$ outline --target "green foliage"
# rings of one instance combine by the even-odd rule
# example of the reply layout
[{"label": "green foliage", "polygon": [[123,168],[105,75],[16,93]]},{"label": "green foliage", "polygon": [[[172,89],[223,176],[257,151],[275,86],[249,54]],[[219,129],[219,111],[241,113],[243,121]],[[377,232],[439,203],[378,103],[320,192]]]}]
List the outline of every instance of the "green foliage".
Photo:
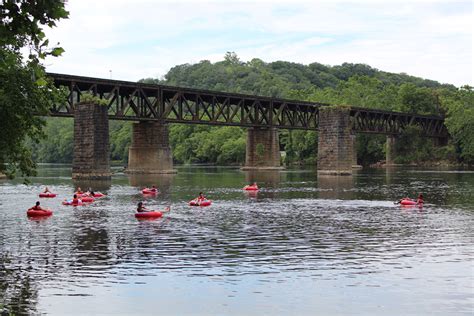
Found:
[{"label": "green foliage", "polygon": [[245,132],[242,128],[234,127],[217,127],[177,124],[170,126],[170,142],[173,152],[174,160],[179,163],[206,163],[229,164],[237,164],[242,163],[245,159]]},{"label": "green foliage", "polygon": [[286,153],[285,162],[286,164],[305,163],[315,163],[317,159],[317,139],[318,141],[317,133],[313,131],[289,130],[285,130],[280,132],[280,141],[283,145]]},{"label": "green foliage", "polygon": [[440,94],[440,98],[442,102],[443,110],[447,112],[446,125],[450,134],[453,138],[454,143],[458,146],[460,153],[460,158],[466,162],[471,164],[474,163],[474,92],[472,87],[468,86],[464,86],[454,91],[452,90],[442,90]]},{"label": "green foliage", "polygon": [[98,105],[107,106],[108,106],[109,103],[108,100],[102,99],[89,93],[83,93],[81,96],[80,101],[81,99],[81,103],[93,103]]},{"label": "green foliage", "polygon": [[33,149],[33,159],[37,162],[47,162],[68,163],[72,163],[73,153],[73,136],[74,124],[73,119],[69,118],[60,119],[52,118],[47,118],[45,129],[44,127],[45,140],[38,144],[29,139],[30,145]]},{"label": "green foliage", "polygon": [[366,166],[381,161],[385,160],[384,146],[386,142],[386,135],[375,135],[359,134],[356,138],[357,162],[362,165]]},{"label": "green foliage", "polygon": [[394,160],[396,164],[397,163],[406,164],[412,162],[420,162],[429,161],[433,158],[432,154],[433,150],[433,142],[421,136],[420,137],[421,132],[416,126],[406,127],[403,134],[398,137],[395,143],[395,150],[396,156]]},{"label": "green foliage", "polygon": [[[334,99],[341,100],[340,90],[346,88],[345,92],[341,93],[348,104],[354,105],[353,101],[357,101],[356,105],[375,106],[375,102],[370,97],[373,91],[382,90],[391,85],[397,86],[403,83],[411,83],[418,87],[443,87],[439,83],[402,74],[394,74],[380,71],[367,65],[346,63],[333,67],[315,63],[306,66],[301,64],[281,61],[266,63],[256,57],[248,62],[242,62],[234,52],[227,52],[223,61],[212,63],[208,59],[195,64],[183,64],[171,68],[160,83],[179,86],[242,93],[255,94],[264,96],[283,97],[293,98],[291,90],[302,90],[317,91],[325,96],[326,102],[333,103]],[[368,99],[362,102],[363,98],[354,97],[361,93]],[[334,90],[324,91],[326,87]]]},{"label": "green foliage", "polygon": [[116,161],[127,162],[128,160],[128,150],[131,143],[132,131],[132,122],[110,121],[109,124],[110,145],[111,159]]},{"label": "green foliage", "polygon": [[408,113],[429,114],[437,114],[438,110],[438,101],[434,91],[428,88],[424,88],[417,87],[413,84],[409,83],[405,83],[400,86],[399,93],[400,102],[399,106],[397,110]]},{"label": "green foliage", "polygon": [[264,153],[265,153],[265,149],[263,144],[259,143],[256,146],[256,155],[259,157],[263,157]]},{"label": "green foliage", "polygon": [[[68,16],[62,1],[47,1],[5,0],[0,3],[0,102],[0,126],[2,126],[3,132],[0,137],[0,171],[12,177],[18,172],[29,177],[35,173],[35,165],[32,159],[30,148],[26,144],[27,137],[34,142],[38,142],[44,134],[42,130],[44,122],[38,115],[46,115],[49,108],[60,96],[58,92],[47,78],[43,67],[40,62],[48,55],[57,56],[61,54],[63,50],[58,47],[49,48],[49,42],[45,37],[42,28],[44,26],[53,27],[57,21]],[[28,47],[29,53],[28,57],[24,59],[21,50]]]}]

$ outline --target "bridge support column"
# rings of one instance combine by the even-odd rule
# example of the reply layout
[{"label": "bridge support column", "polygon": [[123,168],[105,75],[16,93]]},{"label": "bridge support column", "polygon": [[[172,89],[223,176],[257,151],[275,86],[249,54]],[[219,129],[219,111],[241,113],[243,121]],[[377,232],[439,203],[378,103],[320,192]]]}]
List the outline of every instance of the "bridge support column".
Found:
[{"label": "bridge support column", "polygon": [[109,133],[108,110],[107,106],[100,105],[89,102],[85,102],[76,104],[74,116],[74,149],[72,171],[72,179],[110,179],[111,175],[110,169],[109,146]]},{"label": "bridge support column", "polygon": [[329,106],[327,107],[321,107],[319,111],[319,127],[318,150],[318,174],[341,175],[352,175],[353,151],[353,141],[351,136],[350,115],[350,108],[342,106]]},{"label": "bridge support column", "polygon": [[396,151],[395,147],[396,143],[396,137],[391,135],[389,136],[387,136],[386,147],[386,164],[387,166],[391,166],[395,165],[394,160],[396,156]]},{"label": "bridge support column", "polygon": [[278,130],[275,128],[249,128],[247,132],[246,155],[246,160],[245,165],[241,170],[253,170],[257,169],[264,170],[280,170],[285,168],[280,166],[280,158],[279,141]]},{"label": "bridge support column", "polygon": [[357,169],[363,168],[362,167],[362,166],[357,164],[357,149],[356,140],[356,136],[355,134],[351,134],[352,148],[352,168]]},{"label": "bridge support column", "polygon": [[129,149],[128,167],[126,172],[130,173],[153,174],[157,174],[176,173],[177,171],[173,169],[173,165],[171,149],[169,143],[169,138],[168,127],[166,123],[158,122],[139,122],[133,124],[132,143]]}]

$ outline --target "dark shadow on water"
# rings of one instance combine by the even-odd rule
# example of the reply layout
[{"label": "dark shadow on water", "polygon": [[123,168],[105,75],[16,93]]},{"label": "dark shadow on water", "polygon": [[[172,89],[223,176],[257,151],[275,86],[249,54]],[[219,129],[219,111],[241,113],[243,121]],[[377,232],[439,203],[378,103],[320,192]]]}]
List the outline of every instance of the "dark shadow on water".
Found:
[{"label": "dark shadow on water", "polygon": [[15,260],[11,258],[8,254],[5,253],[0,255],[0,312],[7,311],[11,313],[5,315],[29,315],[36,314],[37,310],[36,306],[38,299],[38,288],[34,281],[30,276],[29,273],[18,268],[15,264]]},{"label": "dark shadow on water", "polygon": [[354,187],[354,176],[338,176],[322,175],[318,175],[317,179],[318,189],[320,189],[319,197],[325,199],[352,199],[354,195],[353,189]]},{"label": "dark shadow on water", "polygon": [[111,187],[111,180],[73,180],[74,191],[77,187],[81,187],[82,191],[87,191],[90,187],[92,191],[105,193],[109,191]]},{"label": "dark shadow on water", "polygon": [[74,220],[77,221],[77,227],[71,236],[74,242],[73,245],[73,253],[75,257],[74,264],[84,267],[94,266],[94,265],[107,267],[111,256],[109,234],[107,229],[108,225],[108,215],[106,211],[100,212],[88,210],[83,208],[75,210]]},{"label": "dark shadow on water", "polygon": [[171,193],[172,185],[176,174],[128,174],[129,184],[140,189],[147,187],[151,187],[152,185],[156,185],[159,190],[161,194],[167,195]]},{"label": "dark shadow on water", "polygon": [[250,170],[246,171],[242,171],[245,175],[245,180],[247,184],[251,184],[255,182],[261,187],[278,187],[281,181],[285,181],[286,173],[279,171],[263,171]]}]

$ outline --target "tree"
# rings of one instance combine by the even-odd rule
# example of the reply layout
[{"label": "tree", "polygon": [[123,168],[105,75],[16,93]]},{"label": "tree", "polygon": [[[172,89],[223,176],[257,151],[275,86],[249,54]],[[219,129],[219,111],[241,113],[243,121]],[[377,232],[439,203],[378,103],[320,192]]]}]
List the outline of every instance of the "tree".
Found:
[{"label": "tree", "polygon": [[449,132],[460,151],[460,157],[466,162],[472,164],[474,163],[474,92],[473,88],[469,86],[464,86],[455,91],[441,91],[441,98],[443,107],[447,110],[447,117],[445,122]]},{"label": "tree", "polygon": [[437,105],[438,101],[436,95],[429,88],[423,87],[417,87],[413,84],[409,83],[405,83],[400,86],[399,92],[400,102],[401,104],[399,110],[402,112],[414,113],[423,114],[437,114]]},{"label": "tree", "polygon": [[[18,169],[22,175],[30,176],[35,173],[35,167],[30,150],[26,145],[26,137],[30,138],[37,143],[43,135],[42,128],[45,122],[38,116],[46,116],[50,105],[58,100],[59,94],[47,78],[41,61],[48,56],[59,56],[64,50],[59,47],[49,47],[49,43],[42,29],[44,26],[54,27],[57,21],[68,16],[62,1],[46,0],[5,0],[0,3],[0,115],[0,125],[2,129],[0,136],[0,171],[12,177]],[[24,56],[21,51],[26,48],[29,52],[28,56]]]}]

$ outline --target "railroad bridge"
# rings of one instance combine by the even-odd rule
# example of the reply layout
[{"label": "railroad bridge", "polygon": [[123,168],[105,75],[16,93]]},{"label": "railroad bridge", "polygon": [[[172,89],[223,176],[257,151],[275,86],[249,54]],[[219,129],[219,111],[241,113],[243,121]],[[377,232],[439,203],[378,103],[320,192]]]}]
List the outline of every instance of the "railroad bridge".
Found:
[{"label": "railroad bridge", "polygon": [[[356,133],[374,133],[387,135],[387,164],[392,162],[395,138],[409,126],[418,126],[425,137],[444,139],[448,136],[443,117],[420,115],[347,106],[336,106],[314,102],[307,102],[169,86],[50,73],[56,87],[62,87],[68,91],[68,97],[64,103],[53,106],[50,111],[52,117],[74,117],[74,145],[73,178],[110,178],[108,119],[133,121],[132,143],[129,149],[129,163],[127,171],[131,173],[174,173],[168,134],[168,123],[200,124],[247,127],[246,161],[243,169],[280,169],[280,159],[278,129],[297,129],[318,131],[318,172],[329,174],[351,174],[356,158],[354,142]],[[106,100],[107,106],[80,100],[87,93]]]}]

